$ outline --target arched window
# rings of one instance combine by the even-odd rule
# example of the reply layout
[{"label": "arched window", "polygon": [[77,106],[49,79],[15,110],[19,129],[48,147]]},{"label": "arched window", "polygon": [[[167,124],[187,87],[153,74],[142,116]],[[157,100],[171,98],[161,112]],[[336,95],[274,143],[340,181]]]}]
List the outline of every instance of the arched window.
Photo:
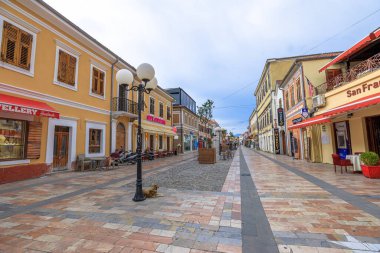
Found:
[{"label": "arched window", "polygon": [[126,133],[124,124],[119,122],[117,125],[116,136],[116,148],[119,149],[125,149],[125,141]]}]

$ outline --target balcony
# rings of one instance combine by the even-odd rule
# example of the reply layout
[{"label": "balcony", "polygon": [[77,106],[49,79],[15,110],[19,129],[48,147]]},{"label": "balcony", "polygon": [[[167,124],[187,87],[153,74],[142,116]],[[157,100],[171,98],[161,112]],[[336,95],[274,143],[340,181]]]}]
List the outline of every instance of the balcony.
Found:
[{"label": "balcony", "polygon": [[130,100],[123,97],[114,97],[112,100],[112,107],[113,115],[115,118],[121,116],[126,116],[136,118],[138,113],[138,104],[135,102]]},{"label": "balcony", "polygon": [[318,95],[323,94],[336,88],[343,86],[347,84],[368,74],[380,69],[380,53],[378,53],[373,56],[349,69],[346,73],[343,73],[328,81],[316,87]]}]

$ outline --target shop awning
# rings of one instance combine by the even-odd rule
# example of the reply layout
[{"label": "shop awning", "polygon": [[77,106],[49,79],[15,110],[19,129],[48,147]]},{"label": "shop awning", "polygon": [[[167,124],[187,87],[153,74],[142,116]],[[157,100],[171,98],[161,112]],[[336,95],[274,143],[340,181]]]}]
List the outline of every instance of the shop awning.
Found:
[{"label": "shop awning", "polygon": [[[176,136],[177,134],[173,131],[171,127],[169,128],[162,126],[156,126],[142,122],[142,128],[145,132],[159,134],[164,134],[168,136]],[[136,119],[133,123],[137,126],[138,124]]]},{"label": "shop awning", "polygon": [[343,105],[329,110],[324,113],[323,112],[323,116],[330,116],[344,113],[350,111],[352,111],[363,108],[380,103],[380,93],[378,93],[373,95],[362,98]]},{"label": "shop awning", "polygon": [[3,111],[19,113],[37,116],[41,116],[55,118],[59,118],[60,114],[56,110],[45,103],[37,101],[7,95],[3,94],[0,94],[0,111]]},{"label": "shop awning", "polygon": [[322,115],[318,115],[318,116],[313,117],[305,120],[297,124],[293,125],[288,128],[289,130],[293,129],[302,128],[313,125],[317,124],[321,124],[331,122],[330,118]]},{"label": "shop awning", "polygon": [[374,41],[380,38],[380,28],[378,28],[360,41],[350,48],[343,52],[331,61],[322,67],[319,71],[320,72],[324,71],[326,69],[332,65],[343,61],[347,59]]}]

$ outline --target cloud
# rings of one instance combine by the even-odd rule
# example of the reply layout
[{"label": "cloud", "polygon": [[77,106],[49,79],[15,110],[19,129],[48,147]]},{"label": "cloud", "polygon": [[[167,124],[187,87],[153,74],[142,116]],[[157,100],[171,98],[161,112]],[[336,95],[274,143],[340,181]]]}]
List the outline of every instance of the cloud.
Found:
[{"label": "cloud", "polygon": [[[216,106],[243,105],[254,103],[253,91],[261,74],[266,59],[270,58],[321,52],[343,50],[377,27],[380,14],[375,15],[310,52],[309,49],[380,7],[380,2],[375,0],[365,0],[361,1],[349,0],[343,2],[339,0],[320,1],[314,0],[307,1],[299,0],[253,0],[190,0],[186,1],[170,0],[110,0],[106,2],[99,0],[88,1],[82,0],[45,0],[57,10],[131,64],[137,66],[144,61],[154,65],[159,83],[163,87],[182,87],[201,105],[208,97],[214,100]],[[245,131],[252,108],[236,108],[238,109],[215,110],[216,120],[235,127],[237,132]],[[240,88],[250,83],[249,87],[236,92]],[[231,93],[235,94],[223,100]]]}]

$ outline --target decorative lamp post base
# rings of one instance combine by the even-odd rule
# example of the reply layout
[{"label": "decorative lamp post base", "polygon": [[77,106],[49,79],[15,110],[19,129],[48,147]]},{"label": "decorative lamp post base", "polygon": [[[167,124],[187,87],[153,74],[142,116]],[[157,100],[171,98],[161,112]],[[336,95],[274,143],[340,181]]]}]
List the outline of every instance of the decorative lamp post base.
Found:
[{"label": "decorative lamp post base", "polygon": [[133,196],[133,201],[138,202],[143,201],[147,198],[143,195],[142,190],[141,193],[136,192],[134,198]]}]

